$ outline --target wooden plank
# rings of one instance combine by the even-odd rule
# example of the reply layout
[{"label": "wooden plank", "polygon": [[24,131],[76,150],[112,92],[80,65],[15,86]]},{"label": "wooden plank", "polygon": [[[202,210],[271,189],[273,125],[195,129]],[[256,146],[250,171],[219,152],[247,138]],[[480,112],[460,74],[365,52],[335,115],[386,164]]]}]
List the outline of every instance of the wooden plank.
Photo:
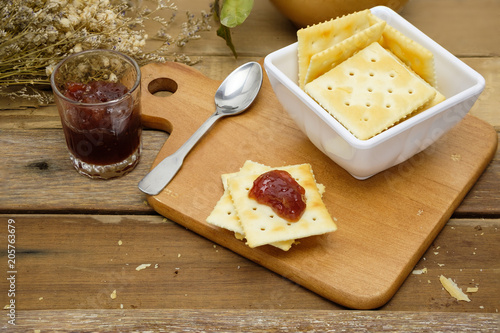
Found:
[{"label": "wooden plank", "polygon": [[76,332],[116,331],[123,332],[207,332],[256,332],[260,333],[273,332],[335,332],[339,331],[360,332],[383,332],[387,331],[404,332],[456,332],[458,327],[460,332],[494,332],[498,327],[498,315],[474,313],[469,314],[453,313],[370,312],[366,311],[333,311],[271,310],[208,310],[204,309],[194,310],[172,310],[76,310],[42,311],[20,311],[15,329],[3,323],[4,332],[35,332],[39,331]]},{"label": "wooden plank", "polygon": [[430,0],[409,1],[401,13],[402,16],[449,51],[458,56],[500,56],[500,37],[497,18],[500,11],[500,2],[496,0],[477,0],[473,1],[447,0],[434,1]]},{"label": "wooden plank", "polygon": [[[6,181],[0,182],[0,212],[46,211],[53,212],[57,210],[77,212],[87,212],[91,211],[125,213],[150,213],[154,210],[147,205],[145,195],[138,191],[136,185],[149,170],[157,154],[169,136],[161,131],[147,130],[143,131],[143,155],[138,168],[124,178],[105,181],[93,181],[77,174],[69,162],[62,130],[58,129],[46,130],[29,130],[0,130],[0,144],[3,148],[6,159],[0,166],[0,173]],[[484,213],[490,216],[498,216],[500,212],[498,192],[500,185],[500,147],[497,147],[496,153],[489,166],[455,212],[456,216],[478,216]],[[106,201],[100,199],[104,197],[110,198]],[[45,184],[41,190],[40,183]],[[89,196],[89,191],[94,194]]]},{"label": "wooden plank", "polygon": [[498,130],[500,130],[500,114],[499,110],[500,100],[500,94],[497,92],[500,91],[500,57],[493,57],[489,58],[462,58],[461,60],[482,75],[486,80],[485,88],[471,109],[469,113],[489,123]]},{"label": "wooden plank", "polygon": [[[268,309],[338,310],[342,307],[192,232],[159,216],[123,215],[67,215],[9,214],[0,216],[4,228],[8,219],[14,219],[16,227],[16,305],[18,310],[111,309],[177,309]],[[495,313],[499,311],[498,296],[500,289],[499,234],[500,220],[467,219],[450,221],[420,259],[415,269],[427,268],[427,273],[419,275],[410,274],[394,297],[380,310],[384,311]],[[454,279],[461,288],[478,287],[478,292],[468,294],[472,302],[458,302],[443,290],[438,278],[441,274]],[[9,302],[7,292],[1,292],[0,303],[2,307]],[[7,248],[6,232],[1,234],[0,248]],[[7,279],[1,279],[0,290],[8,290]],[[142,264],[152,264],[143,270],[135,270]],[[116,289],[116,299],[110,298]]]},{"label": "wooden plank", "polygon": [[0,135],[0,144],[4,149],[5,162],[0,164],[0,173],[5,181],[0,182],[0,212],[42,211],[49,212],[75,212],[144,213],[153,211],[147,204],[145,195],[137,189],[137,185],[140,179],[148,172],[155,157],[167,138],[167,134],[159,131],[144,131],[143,138],[143,150],[140,163],[131,173],[121,178],[104,181],[96,181],[78,174],[70,162],[62,130],[31,130],[21,131],[1,130]]},{"label": "wooden plank", "polygon": [[[498,146],[494,156],[488,167],[465,197],[454,213],[454,217],[472,217],[470,216],[497,217],[500,215],[500,196],[499,192],[500,184],[500,146]],[[497,140],[500,141],[500,133]]]},{"label": "wooden plank", "polygon": [[[500,57],[477,57],[473,58],[460,58],[467,64],[480,73],[486,79],[486,85],[484,90],[469,113],[489,123],[498,130],[500,129],[500,114],[498,111],[498,105],[500,105],[500,94],[496,93],[500,88]],[[55,105],[50,105],[36,108],[32,107],[23,107],[15,110],[5,99],[0,99],[0,129],[38,129],[61,128],[60,119]],[[240,65],[249,61],[257,61],[267,54],[256,57],[240,57],[237,59],[225,56],[216,56],[204,57],[201,62],[193,66],[207,77],[217,81],[221,81],[232,71]]]}]

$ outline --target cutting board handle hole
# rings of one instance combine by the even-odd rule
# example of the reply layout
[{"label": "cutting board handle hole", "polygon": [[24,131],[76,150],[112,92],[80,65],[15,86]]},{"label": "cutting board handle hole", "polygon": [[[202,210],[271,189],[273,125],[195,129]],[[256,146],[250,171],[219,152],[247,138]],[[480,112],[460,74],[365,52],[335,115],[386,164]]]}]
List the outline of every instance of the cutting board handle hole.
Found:
[{"label": "cutting board handle hole", "polygon": [[159,78],[152,80],[148,85],[148,91],[153,95],[159,97],[168,97],[175,93],[177,91],[178,87],[177,82],[169,78]]}]

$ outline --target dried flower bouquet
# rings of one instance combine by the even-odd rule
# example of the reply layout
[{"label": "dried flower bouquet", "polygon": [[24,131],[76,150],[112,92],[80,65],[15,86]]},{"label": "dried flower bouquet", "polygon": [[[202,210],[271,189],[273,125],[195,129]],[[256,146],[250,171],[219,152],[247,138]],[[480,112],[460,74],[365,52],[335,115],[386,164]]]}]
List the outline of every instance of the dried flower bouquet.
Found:
[{"label": "dried flower bouquet", "polygon": [[[175,37],[169,34],[169,29],[176,18],[177,8],[170,0],[154,0],[153,6],[143,5],[141,0],[133,2],[129,0],[0,0],[0,95],[13,97],[36,98],[40,103],[45,104],[51,101],[52,93],[43,89],[49,85],[49,77],[55,65],[64,58],[73,53],[88,49],[112,49],[125,53],[137,60],[139,64],[171,60],[191,64],[195,62],[185,55],[168,52],[170,45],[183,46],[190,40],[200,38],[198,32],[210,30],[211,13],[202,11],[198,17],[186,11],[186,21],[182,23],[180,31]],[[154,38],[163,41],[157,49],[145,51],[147,36],[145,29],[145,21],[155,22],[161,26]]]}]

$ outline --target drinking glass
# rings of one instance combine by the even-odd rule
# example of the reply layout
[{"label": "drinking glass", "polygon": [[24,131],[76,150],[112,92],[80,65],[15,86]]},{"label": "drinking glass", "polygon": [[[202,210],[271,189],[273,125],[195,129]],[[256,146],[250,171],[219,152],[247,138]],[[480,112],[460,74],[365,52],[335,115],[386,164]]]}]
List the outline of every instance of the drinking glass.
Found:
[{"label": "drinking glass", "polygon": [[59,63],[55,68],[51,76],[51,84],[60,116],[71,161],[73,165],[78,172],[91,178],[100,179],[108,179],[121,176],[133,170],[139,161],[142,147],[141,136],[142,131],[140,93],[141,73],[138,64],[129,56],[110,50],[89,50],[71,55]]}]

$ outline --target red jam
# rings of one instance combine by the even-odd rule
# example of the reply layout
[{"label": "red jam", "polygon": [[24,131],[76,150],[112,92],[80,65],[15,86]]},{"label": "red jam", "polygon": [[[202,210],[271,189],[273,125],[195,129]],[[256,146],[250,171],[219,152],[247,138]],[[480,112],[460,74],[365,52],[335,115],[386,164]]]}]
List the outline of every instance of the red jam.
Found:
[{"label": "red jam", "polygon": [[[108,165],[121,162],[134,153],[139,148],[141,133],[140,104],[131,98],[125,98],[124,100],[113,104],[102,106],[91,105],[87,106],[83,105],[74,106],[69,104],[64,108],[66,113],[64,130],[69,149],[75,157],[90,164],[101,165]],[[78,83],[67,83],[63,92],[67,98],[84,103],[101,103],[116,100],[128,92],[124,84],[111,82],[97,81],[88,84]]]},{"label": "red jam", "polygon": [[277,215],[291,222],[297,222],[300,218],[305,210],[306,206],[305,199],[305,190],[288,172],[281,170],[272,170],[261,175],[254,181],[253,186],[249,192],[249,197],[255,200],[260,204],[264,204],[272,208]]},{"label": "red jam", "polygon": [[102,103],[118,99],[124,95],[129,90],[123,84],[119,83],[100,81],[94,81],[88,84],[69,82],[66,85],[64,93],[66,97],[79,102],[86,103]]}]

